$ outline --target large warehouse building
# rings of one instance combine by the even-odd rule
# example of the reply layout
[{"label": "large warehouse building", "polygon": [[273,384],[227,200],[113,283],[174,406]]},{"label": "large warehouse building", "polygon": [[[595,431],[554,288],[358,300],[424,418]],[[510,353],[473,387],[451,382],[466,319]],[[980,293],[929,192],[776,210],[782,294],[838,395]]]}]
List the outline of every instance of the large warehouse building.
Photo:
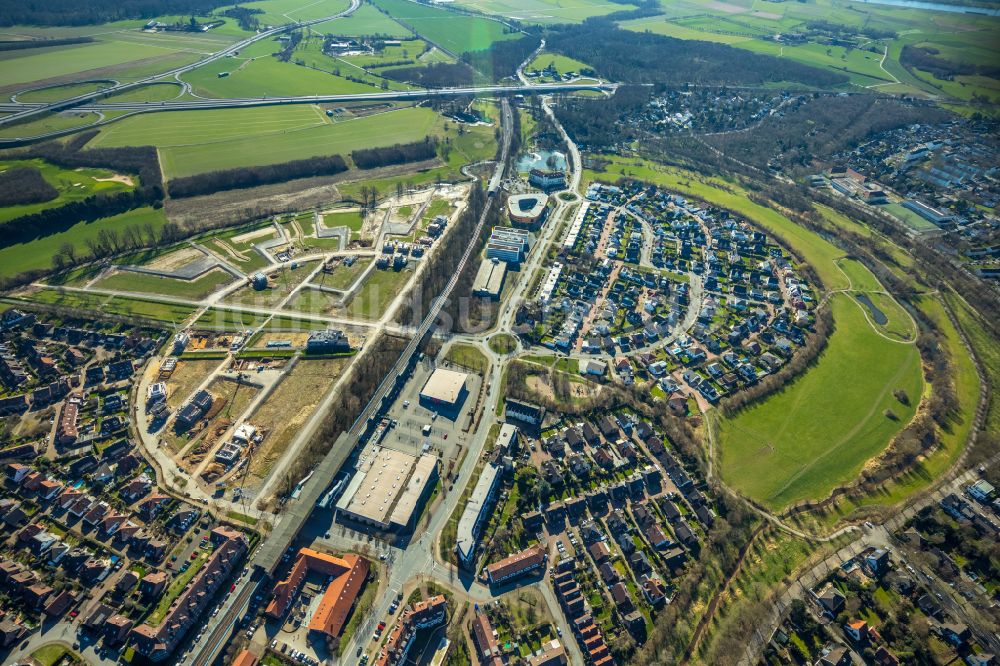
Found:
[{"label": "large warehouse building", "polygon": [[440,368],[435,370],[424,386],[419,395],[421,402],[426,403],[430,406],[441,406],[454,407],[460,404],[464,398],[467,391],[468,374],[446,369]]},{"label": "large warehouse building", "polygon": [[355,474],[337,505],[338,512],[355,521],[372,525],[382,530],[404,530],[411,526],[438,477],[437,459],[430,454],[415,455],[383,447],[375,446],[366,450],[360,459]]},{"label": "large warehouse building", "polygon": [[495,257],[490,259],[484,259],[480,266],[473,284],[472,295],[498,300],[504,284],[506,273],[506,264]]}]

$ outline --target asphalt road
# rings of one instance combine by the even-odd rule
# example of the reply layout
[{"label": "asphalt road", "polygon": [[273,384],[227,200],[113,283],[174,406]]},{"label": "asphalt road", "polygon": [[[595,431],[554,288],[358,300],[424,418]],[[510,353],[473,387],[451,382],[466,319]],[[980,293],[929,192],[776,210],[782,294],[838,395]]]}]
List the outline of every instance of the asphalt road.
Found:
[{"label": "asphalt road", "polygon": [[[247,38],[209,55],[199,61],[128,83],[120,83],[100,91],[101,96],[122,92],[165,77],[173,77],[187,72],[236,52],[258,41],[295,29],[328,21],[350,15],[360,6],[360,0],[351,0],[350,6],[345,10],[337,14],[316,19],[275,27]],[[0,125],[21,121],[32,116],[56,110],[74,107],[92,100],[97,96],[93,92],[47,104],[42,104],[18,111],[0,119]]]}]

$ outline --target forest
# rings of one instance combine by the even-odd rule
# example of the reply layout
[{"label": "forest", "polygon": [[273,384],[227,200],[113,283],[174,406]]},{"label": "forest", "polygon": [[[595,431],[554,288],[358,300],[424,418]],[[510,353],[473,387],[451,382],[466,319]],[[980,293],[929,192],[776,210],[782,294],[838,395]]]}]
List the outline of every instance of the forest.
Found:
[{"label": "forest", "polygon": [[707,142],[723,151],[729,156],[761,168],[771,163],[786,168],[812,169],[812,161],[829,159],[831,155],[850,148],[879,133],[916,123],[940,123],[950,119],[951,113],[939,107],[892,98],[861,94],[848,96],[813,96],[795,108],[784,111],[782,116],[768,118],[757,127],[746,132],[722,134],[705,137]]},{"label": "forest", "polygon": [[45,179],[37,169],[26,167],[20,167],[7,170],[0,174],[0,207],[40,203],[54,199],[58,196],[58,191],[49,183]]},{"label": "forest", "polygon": [[369,169],[430,159],[436,156],[437,152],[435,142],[428,136],[424,140],[405,144],[397,144],[385,147],[355,150],[351,153],[351,157],[357,167],[363,169]]},{"label": "forest", "polygon": [[341,155],[330,155],[271,165],[242,167],[228,170],[210,172],[171,180],[169,184],[169,195],[174,198],[192,197],[227,190],[248,188],[302,178],[323,175],[334,175],[345,171],[349,168]]},{"label": "forest", "polygon": [[921,47],[905,44],[902,49],[900,56],[900,63],[907,67],[914,67],[928,72],[940,79],[951,79],[955,76],[965,76],[980,75],[995,78],[1000,77],[1000,66],[993,64],[975,64],[952,61],[939,56],[939,51],[931,47]]},{"label": "forest", "polygon": [[461,55],[461,60],[490,79],[495,82],[507,77],[514,77],[519,65],[527,59],[540,43],[540,38],[536,35],[528,35],[520,39],[496,42],[487,50],[466,52]]},{"label": "forest", "polygon": [[392,80],[411,83],[418,86],[426,88],[460,87],[471,86],[474,80],[475,71],[465,63],[433,63],[425,66],[402,67],[387,69],[380,72],[381,76]]},{"label": "forest", "polygon": [[752,53],[723,44],[678,39],[647,32],[641,33],[620,29],[606,18],[588,19],[580,26],[562,26],[552,29],[546,36],[546,48],[588,64],[606,78],[640,84],[678,84],[697,80],[701,85],[742,84],[762,84],[768,82],[793,82],[818,87],[831,87],[846,83],[846,76],[800,64],[790,60]]}]

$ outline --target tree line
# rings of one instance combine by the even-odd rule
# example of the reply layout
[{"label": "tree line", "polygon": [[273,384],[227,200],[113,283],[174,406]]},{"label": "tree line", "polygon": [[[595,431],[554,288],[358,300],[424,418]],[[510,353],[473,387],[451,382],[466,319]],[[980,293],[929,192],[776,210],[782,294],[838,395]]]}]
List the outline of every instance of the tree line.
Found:
[{"label": "tree line", "polygon": [[0,0],[0,26],[20,25],[69,26],[89,25],[131,19],[149,19],[165,15],[190,14],[203,15],[220,6],[231,4],[231,0],[117,0],[111,3],[104,0],[47,0],[43,3],[18,0]]},{"label": "tree line", "polygon": [[4,41],[0,42],[0,51],[6,51],[30,49],[58,46],[64,46],[88,43],[95,41],[92,37],[75,37],[71,38],[49,39]]},{"label": "tree line", "polygon": [[391,146],[354,150],[350,155],[357,168],[368,169],[431,159],[437,156],[437,148],[436,143],[431,137],[427,136],[423,140],[405,144],[395,144]]},{"label": "tree line", "polygon": [[58,197],[58,192],[41,174],[39,170],[28,167],[18,167],[0,173],[0,207],[42,203]]},{"label": "tree line", "polygon": [[324,175],[334,175],[348,170],[348,166],[341,155],[329,155],[310,158],[271,165],[249,166],[226,170],[208,172],[192,176],[173,179],[168,184],[169,195],[174,198],[182,198],[208,194],[225,190],[242,189],[308,177]]}]

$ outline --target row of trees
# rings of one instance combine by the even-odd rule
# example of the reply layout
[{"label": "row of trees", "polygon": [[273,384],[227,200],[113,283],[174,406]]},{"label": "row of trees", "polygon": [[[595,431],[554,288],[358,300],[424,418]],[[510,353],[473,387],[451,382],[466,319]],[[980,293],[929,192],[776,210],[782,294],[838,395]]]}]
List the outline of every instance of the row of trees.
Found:
[{"label": "row of trees", "polygon": [[0,51],[6,51],[30,49],[58,46],[64,46],[89,43],[94,41],[92,37],[73,37],[71,38],[52,39],[22,40],[6,41],[0,42]]},{"label": "row of trees", "polygon": [[368,169],[431,159],[437,156],[437,148],[436,143],[431,137],[427,136],[423,140],[405,144],[396,144],[387,147],[359,149],[352,152],[351,157],[357,167],[363,169]]},{"label": "row of trees", "polygon": [[88,25],[123,20],[148,19],[165,15],[203,15],[220,6],[231,4],[231,0],[118,0],[111,2],[104,0],[47,0],[43,3],[14,0],[0,0],[0,26],[20,25],[71,26]]},{"label": "row of trees", "polygon": [[328,155],[270,165],[241,167],[234,169],[210,172],[171,180],[169,184],[170,197],[179,198],[208,194],[220,191],[253,187],[307,177],[326,175],[334,175],[348,170],[348,166],[341,155]]},{"label": "row of trees", "polygon": [[52,200],[58,196],[58,192],[51,184],[47,182],[38,170],[30,167],[18,167],[0,173],[0,207],[40,203]]}]

